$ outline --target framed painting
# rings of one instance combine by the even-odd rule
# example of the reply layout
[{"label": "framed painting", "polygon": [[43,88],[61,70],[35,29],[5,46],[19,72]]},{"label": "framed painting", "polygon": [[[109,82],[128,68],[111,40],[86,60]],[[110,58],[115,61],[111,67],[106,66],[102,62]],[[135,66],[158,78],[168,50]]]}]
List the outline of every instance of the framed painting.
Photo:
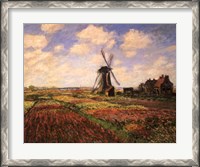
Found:
[{"label": "framed painting", "polygon": [[82,2],[68,1],[64,2],[46,1],[39,2],[35,1],[1,2],[1,34],[2,38],[1,55],[1,74],[2,78],[1,93],[1,146],[2,166],[37,166],[102,165],[145,166],[156,165],[179,166],[199,166],[199,84],[198,80],[199,70],[199,5],[197,1],[181,2],[147,2],[127,1],[123,2],[105,1],[88,1]]}]

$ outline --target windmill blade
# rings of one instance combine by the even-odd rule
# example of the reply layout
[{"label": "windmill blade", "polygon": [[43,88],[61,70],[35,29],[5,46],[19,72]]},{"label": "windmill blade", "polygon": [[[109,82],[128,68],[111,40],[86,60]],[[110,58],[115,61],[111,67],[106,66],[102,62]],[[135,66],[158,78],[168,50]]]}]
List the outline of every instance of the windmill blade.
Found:
[{"label": "windmill blade", "polygon": [[95,80],[95,82],[93,88],[94,89],[97,81],[100,76],[100,74],[99,72]]},{"label": "windmill blade", "polygon": [[101,52],[105,62],[106,62],[107,66],[110,67],[106,59],[105,54],[102,48],[101,51]]},{"label": "windmill blade", "polygon": [[[98,83],[96,84],[96,86],[94,85],[94,87],[92,91],[93,94],[96,90],[98,90],[101,86],[102,85],[102,77],[99,77],[100,75],[98,76],[98,79],[96,79],[96,82],[98,80]],[[98,79],[99,79],[99,80]]]},{"label": "windmill blade", "polygon": [[111,66],[114,55],[112,54],[110,54],[109,61],[108,62],[110,68]]},{"label": "windmill blade", "polygon": [[115,81],[119,86],[120,84],[117,80],[113,72],[111,70],[111,73]]},{"label": "windmill blade", "polygon": [[100,87],[102,84],[102,77],[101,77],[98,82],[97,87]]}]

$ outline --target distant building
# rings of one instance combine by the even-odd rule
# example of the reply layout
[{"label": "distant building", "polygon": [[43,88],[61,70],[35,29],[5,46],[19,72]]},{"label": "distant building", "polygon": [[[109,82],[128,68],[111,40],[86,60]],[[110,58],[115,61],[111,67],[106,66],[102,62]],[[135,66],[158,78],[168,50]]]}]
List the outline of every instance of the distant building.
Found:
[{"label": "distant building", "polygon": [[168,95],[173,93],[173,84],[170,80],[168,75],[161,75],[157,80],[155,79],[148,79],[144,84],[143,86],[142,84],[145,93],[149,95],[154,95],[152,94],[159,95]]},{"label": "distant building", "polygon": [[133,88],[131,87],[127,87],[129,88],[123,88],[123,91],[124,95],[131,96],[133,95]]},{"label": "distant building", "polygon": [[144,87],[145,93],[147,93],[149,95],[155,94],[156,93],[154,87],[155,89],[155,83],[158,81],[154,79],[153,80],[149,79],[145,82]]},{"label": "distant building", "polygon": [[162,75],[157,81],[155,85],[155,88],[159,95],[160,94],[172,94],[173,92],[173,84],[170,80],[168,75]]}]

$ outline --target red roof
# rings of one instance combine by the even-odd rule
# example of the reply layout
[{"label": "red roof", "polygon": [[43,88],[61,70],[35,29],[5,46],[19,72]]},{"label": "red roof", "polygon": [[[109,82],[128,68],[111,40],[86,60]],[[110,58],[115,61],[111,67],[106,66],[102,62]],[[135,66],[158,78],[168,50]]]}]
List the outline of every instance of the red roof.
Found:
[{"label": "red roof", "polygon": [[155,87],[160,87],[162,83],[163,83],[165,79],[164,76],[161,76],[157,81],[155,84]]}]

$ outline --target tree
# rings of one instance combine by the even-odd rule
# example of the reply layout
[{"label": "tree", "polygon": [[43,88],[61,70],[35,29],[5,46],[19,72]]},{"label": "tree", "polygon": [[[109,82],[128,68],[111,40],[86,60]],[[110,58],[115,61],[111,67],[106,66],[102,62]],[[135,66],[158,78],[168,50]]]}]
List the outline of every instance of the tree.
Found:
[{"label": "tree", "polygon": [[29,89],[32,91],[36,90],[36,87],[32,85],[31,86],[30,84]]}]

